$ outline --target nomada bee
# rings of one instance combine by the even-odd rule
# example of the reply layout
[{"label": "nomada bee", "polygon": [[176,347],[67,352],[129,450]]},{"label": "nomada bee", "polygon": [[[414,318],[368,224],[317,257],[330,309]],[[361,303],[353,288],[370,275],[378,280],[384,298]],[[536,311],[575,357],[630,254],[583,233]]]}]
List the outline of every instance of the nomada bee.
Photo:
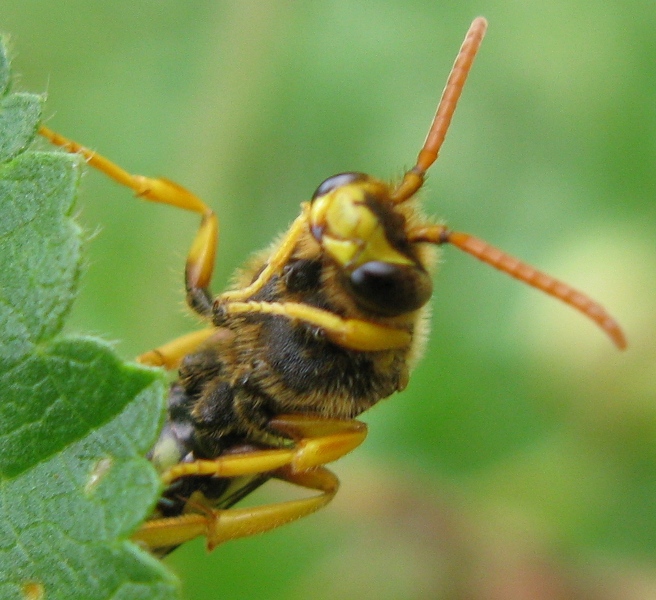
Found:
[{"label": "nomada bee", "polygon": [[[431,296],[435,245],[452,244],[492,266],[567,303],[597,323],[620,349],[627,345],[620,327],[600,305],[576,290],[472,236],[426,220],[415,201],[428,169],[437,158],[463,87],[488,25],[479,17],[471,25],[450,74],[433,121],[416,163],[395,185],[358,172],[340,173],[321,183],[279,243],[258,256],[239,274],[234,288],[215,297],[210,291],[219,223],[213,210],[189,191],[170,181],[130,174],[106,158],[42,126],[39,133],[67,151],[81,154],[91,165],[146,200],[175,206],[201,215],[200,227],[189,252],[185,270],[186,301],[209,324],[206,328],[173,341],[138,357],[143,364],[179,370],[170,390],[167,421],[149,456],[161,473],[165,489],[154,513],[133,537],[161,556],[187,540],[205,535],[209,549],[224,541],[265,531],[312,513],[327,504],[338,490],[338,480],[324,465],[356,448],[365,438],[366,426],[353,418],[407,385],[410,371],[421,353],[427,326],[425,307]],[[312,497],[247,508],[233,508],[234,504],[272,477],[320,492]]]}]

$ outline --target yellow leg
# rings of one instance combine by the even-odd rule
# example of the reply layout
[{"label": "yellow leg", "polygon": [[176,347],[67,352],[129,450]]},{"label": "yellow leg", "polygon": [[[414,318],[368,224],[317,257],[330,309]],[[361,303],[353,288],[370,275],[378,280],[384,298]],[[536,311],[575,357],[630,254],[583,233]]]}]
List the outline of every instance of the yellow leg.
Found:
[{"label": "yellow leg", "polygon": [[292,319],[296,319],[321,328],[329,339],[342,347],[360,351],[379,351],[407,347],[411,342],[412,336],[408,330],[396,328],[357,319],[348,319],[342,318],[328,311],[300,303],[287,302],[283,303],[251,302],[227,302],[222,308],[228,314],[258,313],[279,315]]},{"label": "yellow leg", "polygon": [[239,290],[231,290],[221,295],[221,300],[225,302],[230,302],[244,300],[256,294],[271,278],[276,273],[281,272],[295,248],[298,240],[301,234],[308,226],[308,204],[303,202],[301,215],[295,219],[274,253],[268,258],[266,266],[251,284]]},{"label": "yellow leg", "polygon": [[218,220],[214,212],[199,198],[178,184],[163,178],[153,178],[131,174],[103,156],[41,125],[39,133],[51,142],[69,152],[82,155],[89,165],[99,170],[120,184],[132,189],[138,197],[154,202],[167,204],[199,214],[202,218],[201,223],[188,255],[185,272],[185,281],[187,293],[187,300],[191,308],[203,315],[209,315],[212,295],[209,291],[209,285],[213,271],[218,237]]},{"label": "yellow leg", "polygon": [[234,337],[234,333],[225,328],[218,328],[212,327],[184,335],[155,349],[147,352],[136,358],[137,362],[148,366],[159,367],[163,367],[168,370],[172,370],[178,368],[183,358],[194,351],[200,346],[210,340],[219,344],[224,340]]},{"label": "yellow leg", "polygon": [[326,419],[309,415],[284,415],[271,420],[270,427],[294,440],[290,448],[259,450],[221,456],[213,460],[200,460],[176,465],[162,474],[162,481],[166,485],[186,476],[201,476],[229,478],[261,474],[266,474],[303,487],[322,491],[320,495],[302,499],[241,509],[215,509],[208,505],[187,504],[191,512],[176,517],[156,519],[147,522],[132,538],[154,550],[170,548],[204,534],[210,549],[223,541],[264,532],[314,512],[327,504],[337,492],[338,479],[321,465],[336,460],[356,447],[366,438],[366,425],[356,420],[346,421]]},{"label": "yellow leg", "polygon": [[273,472],[272,476],[308,489],[320,490],[321,494],[313,497],[247,508],[218,510],[207,507],[198,507],[199,511],[170,518],[156,519],[146,522],[138,532],[133,535],[133,540],[144,544],[152,550],[173,548],[185,542],[200,536],[206,535],[208,550],[212,550],[220,543],[265,532],[316,512],[330,502],[338,490],[339,482],[336,476],[327,469],[320,467],[298,473],[287,467]]},{"label": "yellow leg", "polygon": [[273,430],[277,431],[294,440],[294,456],[291,466],[296,473],[337,460],[359,446],[367,436],[367,425],[354,419],[346,421],[337,419],[331,419],[318,416],[298,414],[277,416],[269,422],[269,427]]},{"label": "yellow leg", "polygon": [[197,476],[234,477],[268,472],[289,465],[297,473],[338,459],[351,451],[362,443],[366,436],[366,424],[356,420],[347,421],[298,414],[277,416],[268,423],[270,428],[292,439],[294,443],[292,447],[252,451],[246,453],[226,455],[213,459],[201,459],[186,463],[178,463],[161,474],[163,483],[168,485],[177,479],[187,476]]},{"label": "yellow leg", "polygon": [[[187,301],[191,308],[203,316],[211,316],[213,302],[209,287],[214,266],[218,233],[218,219],[212,210],[196,196],[178,184],[162,178],[153,178],[131,174],[101,155],[41,125],[39,133],[55,144],[69,152],[82,154],[89,164],[121,184],[133,190],[137,196],[155,202],[169,204],[201,215],[202,221],[188,255],[185,272]],[[284,315],[292,319],[298,319],[323,329],[329,339],[346,348],[363,351],[374,351],[405,347],[411,342],[411,336],[408,331],[355,319],[343,319],[329,312],[301,304],[289,303],[258,303],[245,301],[260,290],[288,261],[302,232],[307,226],[308,204],[303,204],[301,214],[294,222],[265,267],[253,283],[240,290],[229,291],[221,296],[221,301],[226,311],[233,313],[255,312]],[[142,356],[138,359],[146,364],[175,368],[183,356],[204,340],[203,333],[183,337]]]}]

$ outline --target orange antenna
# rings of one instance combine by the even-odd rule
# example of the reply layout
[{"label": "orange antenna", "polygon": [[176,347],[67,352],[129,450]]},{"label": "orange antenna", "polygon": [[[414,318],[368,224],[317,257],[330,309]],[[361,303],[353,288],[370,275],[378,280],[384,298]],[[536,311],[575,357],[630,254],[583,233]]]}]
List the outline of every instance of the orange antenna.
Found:
[{"label": "orange antenna", "polygon": [[423,146],[418,155],[416,165],[404,175],[403,179],[391,196],[393,201],[399,203],[407,200],[414,195],[423,184],[426,172],[436,160],[444,140],[464,85],[487,28],[487,21],[482,17],[478,17],[471,24],[450,73],[433,120]]},{"label": "orange antenna", "polygon": [[451,231],[442,225],[417,227],[409,233],[410,242],[427,242],[437,244],[449,243],[503,272],[568,304],[594,321],[611,339],[619,349],[625,349],[627,345],[626,337],[619,325],[601,305],[583,293],[527,264],[480,239],[465,233]]}]

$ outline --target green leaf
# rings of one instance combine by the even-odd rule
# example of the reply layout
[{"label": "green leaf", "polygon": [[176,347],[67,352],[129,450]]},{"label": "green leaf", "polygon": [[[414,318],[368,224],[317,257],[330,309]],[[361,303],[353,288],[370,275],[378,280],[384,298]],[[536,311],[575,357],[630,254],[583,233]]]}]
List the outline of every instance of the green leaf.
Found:
[{"label": "green leaf", "polygon": [[0,47],[0,255],[0,598],[9,600],[31,598],[129,599],[178,597],[178,582],[157,560],[128,540],[150,512],[160,492],[159,477],[144,455],[155,440],[163,412],[165,383],[157,372],[121,362],[107,343],[88,337],[62,337],[60,331],[76,294],[81,262],[81,231],[71,217],[81,160],[61,152],[35,152],[27,149],[38,127],[42,98],[32,94],[10,94],[7,52]]}]

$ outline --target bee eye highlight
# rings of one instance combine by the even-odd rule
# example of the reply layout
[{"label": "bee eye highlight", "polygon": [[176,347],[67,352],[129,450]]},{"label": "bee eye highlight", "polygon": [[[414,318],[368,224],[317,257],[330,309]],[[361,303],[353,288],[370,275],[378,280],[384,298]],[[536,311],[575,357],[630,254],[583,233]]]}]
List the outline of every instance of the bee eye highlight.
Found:
[{"label": "bee eye highlight", "polygon": [[428,301],[432,293],[432,283],[427,273],[414,265],[396,264],[380,261],[369,261],[354,270],[349,277],[349,284],[357,300],[364,308],[386,316],[396,316],[419,309]]},{"label": "bee eye highlight", "polygon": [[369,178],[366,174],[358,172],[345,172],[329,177],[320,184],[312,196],[312,201],[327,194],[337,188],[353,183],[366,180]]}]

